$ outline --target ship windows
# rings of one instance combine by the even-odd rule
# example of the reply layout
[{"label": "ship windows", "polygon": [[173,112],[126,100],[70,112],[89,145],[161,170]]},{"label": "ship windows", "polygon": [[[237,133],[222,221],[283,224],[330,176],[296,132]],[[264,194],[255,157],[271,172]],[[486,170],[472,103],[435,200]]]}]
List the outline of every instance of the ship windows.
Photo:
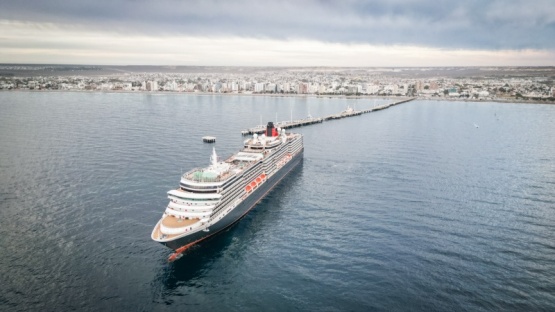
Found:
[{"label": "ship windows", "polygon": [[217,190],[202,190],[192,189],[181,186],[180,188],[181,190],[190,192],[195,193],[217,193]]},{"label": "ship windows", "polygon": [[217,201],[220,199],[218,198],[204,198],[200,199],[192,198],[179,197],[174,195],[170,195],[178,200],[189,201],[202,201],[204,202]]},{"label": "ship windows", "polygon": [[180,183],[180,185],[182,188],[186,188],[200,190],[217,190],[218,186],[203,186],[191,185],[183,183]]}]

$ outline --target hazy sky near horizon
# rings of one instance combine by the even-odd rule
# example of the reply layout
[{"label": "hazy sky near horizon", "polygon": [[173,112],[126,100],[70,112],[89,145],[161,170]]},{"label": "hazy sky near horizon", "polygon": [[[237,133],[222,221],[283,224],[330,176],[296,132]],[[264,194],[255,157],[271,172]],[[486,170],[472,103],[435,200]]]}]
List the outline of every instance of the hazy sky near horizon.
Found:
[{"label": "hazy sky near horizon", "polygon": [[224,1],[216,0],[193,0],[189,1],[161,0],[156,1],[128,0],[64,1],[0,0],[0,63],[128,64],[147,65],[297,66],[452,66],[555,65],[555,0],[469,0],[465,1],[419,0],[382,0],[372,1],[350,0],[283,0],[267,1],[245,0]]}]

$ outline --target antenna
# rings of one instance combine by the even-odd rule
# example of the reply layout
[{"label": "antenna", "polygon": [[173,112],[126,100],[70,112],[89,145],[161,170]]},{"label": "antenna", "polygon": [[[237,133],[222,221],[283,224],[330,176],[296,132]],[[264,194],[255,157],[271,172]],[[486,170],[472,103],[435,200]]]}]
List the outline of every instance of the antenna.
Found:
[{"label": "antenna", "polygon": [[217,155],[215,149],[215,147],[213,147],[213,151],[210,159],[211,161],[212,166],[216,167],[217,165]]}]

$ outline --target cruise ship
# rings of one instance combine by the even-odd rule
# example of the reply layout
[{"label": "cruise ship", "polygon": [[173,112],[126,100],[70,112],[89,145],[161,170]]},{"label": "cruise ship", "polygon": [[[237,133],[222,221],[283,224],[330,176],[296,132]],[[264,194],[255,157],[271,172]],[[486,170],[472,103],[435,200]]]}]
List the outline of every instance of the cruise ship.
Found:
[{"label": "cruise ship", "polygon": [[244,146],[240,151],[224,161],[219,161],[214,148],[210,160],[210,166],[203,168],[196,168],[182,175],[178,188],[168,191],[169,203],[162,216],[154,228],[151,235],[152,239],[176,251],[176,255],[180,254],[189,247],[221,231],[235,223],[251,210],[272,188],[302,161],[304,149],[302,134],[286,133],[285,129],[277,128],[269,121],[265,133],[260,135],[255,134],[250,138],[244,141]]}]

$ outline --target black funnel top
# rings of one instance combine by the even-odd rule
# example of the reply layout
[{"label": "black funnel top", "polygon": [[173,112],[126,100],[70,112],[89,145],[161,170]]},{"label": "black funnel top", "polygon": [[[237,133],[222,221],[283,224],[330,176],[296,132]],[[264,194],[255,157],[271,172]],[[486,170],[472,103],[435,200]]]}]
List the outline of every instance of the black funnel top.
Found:
[{"label": "black funnel top", "polygon": [[274,127],[273,122],[269,121],[267,125],[266,134],[267,137],[277,136],[277,132]]}]

